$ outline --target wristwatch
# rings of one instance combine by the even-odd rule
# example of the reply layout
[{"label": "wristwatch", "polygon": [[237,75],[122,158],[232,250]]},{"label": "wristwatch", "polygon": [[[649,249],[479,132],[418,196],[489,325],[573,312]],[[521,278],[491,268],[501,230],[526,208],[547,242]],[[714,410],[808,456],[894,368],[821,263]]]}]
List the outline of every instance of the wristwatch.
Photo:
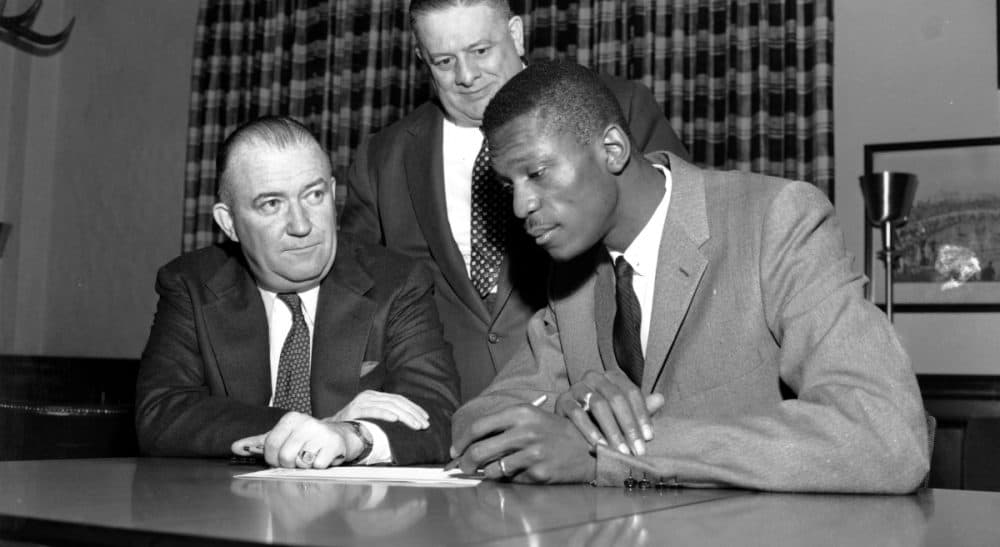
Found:
[{"label": "wristwatch", "polygon": [[354,463],[365,460],[371,452],[373,448],[373,440],[366,428],[360,422],[352,420],[344,421],[343,423],[350,426],[361,441],[363,446],[361,453],[355,458],[347,463]]}]

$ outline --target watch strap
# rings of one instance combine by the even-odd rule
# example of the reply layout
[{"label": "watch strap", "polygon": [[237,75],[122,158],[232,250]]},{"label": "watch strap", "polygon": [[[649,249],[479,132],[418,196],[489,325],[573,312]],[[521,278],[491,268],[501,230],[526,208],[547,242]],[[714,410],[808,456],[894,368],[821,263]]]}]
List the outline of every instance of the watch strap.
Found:
[{"label": "watch strap", "polygon": [[344,421],[343,423],[352,427],[355,433],[362,442],[363,446],[361,453],[355,458],[347,463],[356,463],[364,460],[371,454],[373,447],[373,440],[366,428],[358,421],[350,420],[348,421]]}]

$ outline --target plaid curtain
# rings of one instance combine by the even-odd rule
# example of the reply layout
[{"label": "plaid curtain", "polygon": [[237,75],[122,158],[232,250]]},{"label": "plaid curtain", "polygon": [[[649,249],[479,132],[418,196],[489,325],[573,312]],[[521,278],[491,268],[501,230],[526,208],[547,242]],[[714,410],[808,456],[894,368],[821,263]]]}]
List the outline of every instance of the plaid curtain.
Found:
[{"label": "plaid curtain", "polygon": [[[566,58],[607,73],[641,81],[651,89],[697,164],[707,167],[751,171],[812,182],[833,198],[832,65],[832,0],[512,0],[512,9],[524,18],[528,59]],[[186,252],[222,239],[210,216],[215,193],[215,154],[225,135],[242,122],[270,113],[294,116],[312,130],[330,152],[335,174],[344,174],[362,137],[400,118],[430,96],[426,72],[412,53],[413,45],[406,19],[407,0],[203,0],[199,15],[192,80],[185,189],[183,247]],[[343,202],[343,185],[338,185],[338,204]]]}]

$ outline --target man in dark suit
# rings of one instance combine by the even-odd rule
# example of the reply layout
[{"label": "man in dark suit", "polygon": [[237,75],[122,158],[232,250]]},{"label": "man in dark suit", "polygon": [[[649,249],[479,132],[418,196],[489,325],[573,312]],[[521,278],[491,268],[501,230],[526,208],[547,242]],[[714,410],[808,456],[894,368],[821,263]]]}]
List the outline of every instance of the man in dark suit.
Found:
[{"label": "man in dark suit", "polygon": [[[428,67],[437,98],[360,144],[350,171],[342,229],[428,264],[435,275],[437,305],[447,339],[452,346],[461,382],[461,399],[467,401],[479,393],[525,341],[526,322],[545,302],[543,278],[548,260],[510,218],[510,197],[490,184],[477,185],[474,166],[479,160],[481,172],[489,173],[480,126],[483,109],[496,91],[523,68],[523,29],[520,17],[513,16],[506,0],[414,0],[410,5],[410,21],[416,43],[416,54]],[[686,157],[686,152],[647,88],[632,82],[605,77],[625,112],[634,140],[642,150],[669,150]]]},{"label": "man in dark suit", "polygon": [[[555,259],[549,285],[550,303],[528,323],[529,345],[502,370],[485,392],[459,409],[454,416],[454,449],[464,470],[483,468],[489,476],[525,482],[585,482],[618,487],[629,477],[686,486],[722,485],[765,490],[906,493],[916,488],[928,470],[927,430],[920,393],[909,360],[884,314],[860,296],[863,277],[853,272],[829,200],[812,185],[750,173],[704,171],[669,153],[639,154],[631,143],[614,97],[591,71],[571,63],[538,63],[511,79],[489,104],[483,122],[497,173],[513,187],[515,211],[529,235]],[[782,398],[781,381],[794,391],[796,398]],[[527,403],[543,395],[549,400],[542,409]]]},{"label": "man in dark suit", "polygon": [[273,466],[317,468],[348,463],[431,463],[446,459],[450,438],[450,417],[458,402],[458,387],[450,349],[443,338],[432,295],[434,284],[423,266],[380,247],[363,245],[337,236],[330,161],[306,128],[289,118],[263,118],[237,129],[223,144],[218,162],[220,200],[212,210],[216,221],[232,242],[186,254],[163,267],[157,277],[158,307],[149,339],[142,356],[137,385],[137,431],[141,452],[151,455],[208,456],[261,454]]}]

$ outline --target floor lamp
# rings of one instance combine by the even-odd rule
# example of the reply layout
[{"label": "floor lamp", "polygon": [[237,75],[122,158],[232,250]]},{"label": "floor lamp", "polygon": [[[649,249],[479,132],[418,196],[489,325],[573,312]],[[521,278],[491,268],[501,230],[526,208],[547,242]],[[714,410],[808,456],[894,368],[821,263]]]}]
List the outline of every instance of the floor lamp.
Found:
[{"label": "floor lamp", "polygon": [[[881,229],[883,249],[879,254],[885,265],[885,299],[886,313],[891,323],[893,319],[893,262],[895,251],[895,229],[903,225],[907,220],[918,184],[917,177],[909,173],[883,171],[860,176],[861,188],[865,203],[868,222]],[[866,270],[865,274],[871,279],[873,273]]]}]

